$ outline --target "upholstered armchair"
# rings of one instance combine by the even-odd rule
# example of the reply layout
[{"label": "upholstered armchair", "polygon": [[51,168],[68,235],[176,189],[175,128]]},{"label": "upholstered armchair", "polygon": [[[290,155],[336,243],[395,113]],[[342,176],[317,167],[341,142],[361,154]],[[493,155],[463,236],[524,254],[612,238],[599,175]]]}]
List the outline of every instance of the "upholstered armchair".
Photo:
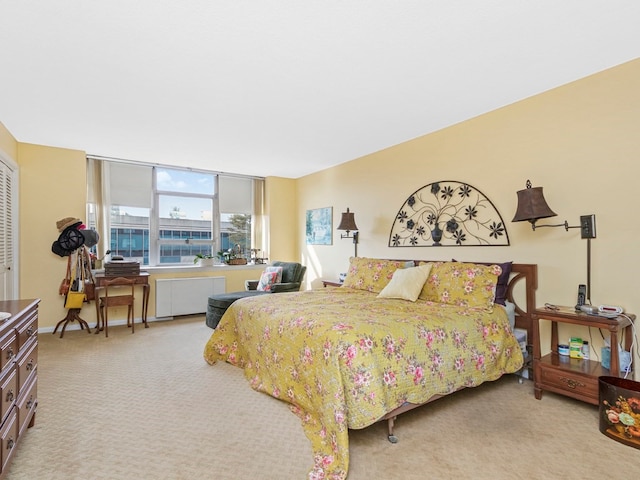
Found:
[{"label": "upholstered armchair", "polygon": [[[276,293],[296,291],[300,290],[300,287],[307,267],[300,264],[301,263],[291,262],[286,262],[275,261],[271,265],[275,267],[282,267],[282,281],[271,285],[270,293]],[[256,291],[260,280],[247,280],[245,283],[245,289],[248,291]]]},{"label": "upholstered armchair", "polygon": [[300,290],[303,278],[307,267],[295,262],[282,262],[276,261],[271,264],[272,267],[282,267],[282,277],[280,282],[270,284],[269,290],[259,290],[258,287],[260,280],[251,280],[245,282],[245,290],[241,291],[208,296],[208,301],[206,315],[206,324],[212,328],[216,327],[226,310],[232,303],[239,299],[266,294],[288,292],[294,292]]}]

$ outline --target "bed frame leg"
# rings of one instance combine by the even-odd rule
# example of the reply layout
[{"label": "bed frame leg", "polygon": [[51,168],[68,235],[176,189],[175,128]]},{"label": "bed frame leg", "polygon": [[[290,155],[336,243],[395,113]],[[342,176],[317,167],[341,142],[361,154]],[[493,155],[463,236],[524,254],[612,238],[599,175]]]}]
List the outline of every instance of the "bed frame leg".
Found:
[{"label": "bed frame leg", "polygon": [[398,438],[393,434],[394,425],[395,419],[396,421],[397,416],[395,416],[388,419],[388,441],[394,444],[398,442]]}]

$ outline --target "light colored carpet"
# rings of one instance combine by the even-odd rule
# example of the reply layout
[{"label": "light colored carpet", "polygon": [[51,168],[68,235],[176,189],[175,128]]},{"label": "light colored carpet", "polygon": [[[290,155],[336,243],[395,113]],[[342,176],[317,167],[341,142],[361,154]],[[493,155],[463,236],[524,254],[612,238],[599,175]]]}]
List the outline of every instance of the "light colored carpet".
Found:
[{"label": "light colored carpet", "polygon": [[[138,328],[133,336],[124,326],[111,328],[109,338],[80,331],[67,331],[63,339],[46,332],[39,335],[38,392],[39,404],[35,426],[22,438],[5,480],[166,479],[275,480],[304,479],[312,463],[310,447],[297,418],[284,403],[250,389],[240,369],[226,364],[207,365],[202,358],[203,346],[212,333],[201,316],[151,324],[150,329]],[[532,382],[518,383],[515,376],[507,376],[498,381],[459,393],[399,417],[396,427],[399,443],[392,445],[386,440],[386,423],[380,423],[363,430],[351,432],[351,462],[348,480],[407,479],[613,479],[636,478],[640,467],[640,450],[615,442],[598,431],[598,408],[548,393],[539,401],[534,398]]]}]

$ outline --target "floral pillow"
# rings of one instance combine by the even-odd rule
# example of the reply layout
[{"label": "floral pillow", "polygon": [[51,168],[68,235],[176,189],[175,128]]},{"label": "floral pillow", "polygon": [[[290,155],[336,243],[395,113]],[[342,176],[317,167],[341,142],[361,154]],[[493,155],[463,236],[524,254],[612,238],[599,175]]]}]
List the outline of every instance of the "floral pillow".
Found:
[{"label": "floral pillow", "polygon": [[404,268],[406,262],[362,257],[351,257],[349,270],[342,286],[367,291],[374,293],[379,293],[385,288],[390,281],[395,271],[400,268]]},{"label": "floral pillow", "polygon": [[[256,289],[260,291],[270,292],[272,288],[272,285],[276,283],[280,283],[278,280],[278,271],[268,271],[265,269],[261,276]],[[282,268],[280,272],[280,278],[282,274]]]},{"label": "floral pillow", "polygon": [[[494,303],[506,305],[506,301],[509,281],[512,268],[512,261],[502,263],[494,262],[472,262],[482,265],[498,265],[501,267],[502,271],[497,281],[496,292]],[[457,261],[456,259],[452,259],[452,261]]]},{"label": "floral pillow", "polygon": [[424,285],[419,297],[420,299],[438,303],[476,308],[492,309],[494,303],[497,281],[503,269],[498,265],[480,265],[472,263],[454,262],[438,262],[433,264],[428,278]]},{"label": "floral pillow", "polygon": [[283,267],[281,266],[267,266],[264,271],[265,272],[269,273],[276,272],[277,274],[277,278],[275,283],[281,283],[282,281],[283,271]]},{"label": "floral pillow", "polygon": [[414,302],[418,299],[423,286],[429,275],[431,264],[425,264],[417,267],[399,268],[394,272],[391,280],[378,295],[378,298],[394,298],[408,300]]}]

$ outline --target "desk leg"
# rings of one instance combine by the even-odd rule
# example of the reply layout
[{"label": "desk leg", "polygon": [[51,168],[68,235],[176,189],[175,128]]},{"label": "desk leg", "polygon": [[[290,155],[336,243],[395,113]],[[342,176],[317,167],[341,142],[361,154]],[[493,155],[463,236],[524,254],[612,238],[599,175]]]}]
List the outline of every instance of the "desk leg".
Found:
[{"label": "desk leg", "polygon": [[82,329],[87,328],[87,333],[90,333],[90,328],[87,322],[79,316],[81,309],[68,309],[67,314],[62,320],[58,322],[52,333],[55,334],[59,326],[62,325],[61,333],[59,338],[62,338],[67,325],[70,322],[77,320],[81,328]]},{"label": "desk leg", "polygon": [[150,293],[150,285],[148,284],[144,284],[143,287],[143,293],[142,320],[145,325],[145,328],[149,328],[147,321],[148,305]]}]

